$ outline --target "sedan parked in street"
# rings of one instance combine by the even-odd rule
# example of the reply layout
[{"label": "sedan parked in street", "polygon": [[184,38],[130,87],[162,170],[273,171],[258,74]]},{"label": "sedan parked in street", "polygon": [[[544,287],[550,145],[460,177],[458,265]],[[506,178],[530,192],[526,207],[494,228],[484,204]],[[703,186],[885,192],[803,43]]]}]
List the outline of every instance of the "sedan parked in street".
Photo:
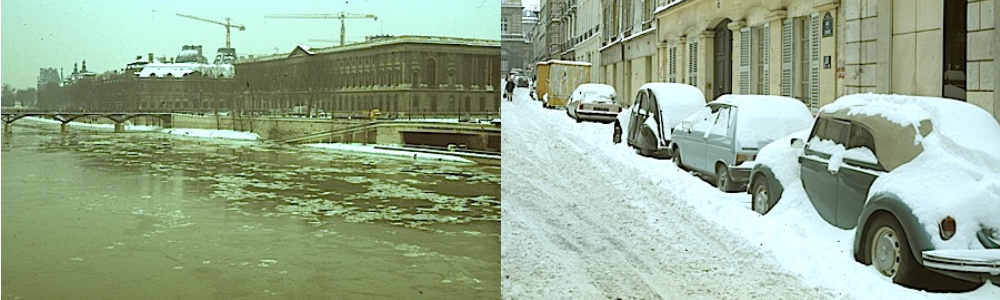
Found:
[{"label": "sedan parked in street", "polygon": [[986,282],[1000,283],[1000,150],[1000,126],[990,114],[975,105],[942,98],[867,94],[845,96],[821,109],[811,130],[769,145],[759,153],[758,164],[752,169],[748,192],[752,195],[752,208],[760,214],[769,213],[790,185],[801,183],[805,195],[821,218],[837,228],[855,230],[854,260],[874,267],[879,273],[904,286],[937,291],[965,291],[974,289]]},{"label": "sedan parked in street", "polygon": [[612,86],[604,84],[581,84],[572,93],[565,108],[568,115],[579,123],[583,121],[591,121],[607,123],[613,122],[622,110],[622,108],[617,99],[615,90]]},{"label": "sedan parked in street", "polygon": [[762,147],[777,139],[810,127],[813,119],[811,112],[800,100],[786,97],[769,95],[723,95],[716,100],[708,103],[706,107],[682,121],[673,131],[671,145],[672,158],[679,167],[695,171],[715,179],[715,183],[719,189],[726,192],[735,191],[748,180],[755,156]]},{"label": "sedan parked in street", "polygon": [[614,123],[614,135],[613,140],[619,143],[624,136],[628,145],[634,148],[640,155],[662,158],[670,158],[670,145],[673,128],[685,118],[693,114],[704,107],[706,103],[704,94],[697,88],[691,85],[675,83],[647,83],[641,86],[630,110],[620,114]]}]

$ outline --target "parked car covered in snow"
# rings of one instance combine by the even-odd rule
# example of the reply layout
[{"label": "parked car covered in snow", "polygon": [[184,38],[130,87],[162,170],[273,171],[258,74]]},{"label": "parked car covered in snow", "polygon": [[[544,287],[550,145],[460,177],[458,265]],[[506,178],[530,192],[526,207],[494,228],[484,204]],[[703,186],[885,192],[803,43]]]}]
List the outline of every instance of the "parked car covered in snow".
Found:
[{"label": "parked car covered in snow", "polygon": [[704,94],[697,88],[691,85],[675,83],[646,83],[640,87],[632,106],[628,111],[622,112],[614,122],[614,135],[613,140],[617,143],[621,141],[623,136],[629,146],[635,148],[640,155],[666,158],[670,157],[671,132],[682,120],[703,108],[706,104]]},{"label": "parked car covered in snow", "polygon": [[748,191],[752,196],[752,208],[763,215],[772,210],[789,186],[799,182],[816,212],[828,223],[839,228],[855,230],[854,257],[859,262],[872,265],[881,274],[904,286],[939,291],[961,291],[974,289],[989,280],[1000,284],[1000,140],[1000,126],[989,113],[971,104],[942,98],[867,94],[846,96],[820,109],[812,129],[769,145],[760,152],[757,165],[753,168]]},{"label": "parked car covered in snow", "polygon": [[689,169],[714,178],[719,189],[726,192],[734,191],[748,180],[755,156],[762,147],[775,140],[791,133],[809,128],[813,120],[810,110],[799,100],[787,97],[768,95],[724,95],[708,103],[706,107],[685,119],[672,131],[671,154],[674,161],[679,167]]},{"label": "parked car covered in snow", "polygon": [[587,83],[579,85],[572,93],[565,108],[568,115],[579,123],[583,121],[592,121],[608,123],[613,122],[622,110],[622,106],[618,102],[615,89],[611,85]]}]

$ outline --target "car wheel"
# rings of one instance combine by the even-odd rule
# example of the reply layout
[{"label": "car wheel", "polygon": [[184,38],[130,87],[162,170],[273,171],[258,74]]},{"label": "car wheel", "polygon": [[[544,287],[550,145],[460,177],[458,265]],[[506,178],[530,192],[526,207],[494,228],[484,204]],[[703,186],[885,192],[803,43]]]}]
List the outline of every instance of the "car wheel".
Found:
[{"label": "car wheel", "polygon": [[576,123],[580,123],[583,121],[578,117],[575,118]]},{"label": "car wheel", "polygon": [[882,213],[875,216],[868,224],[865,238],[867,255],[866,260],[871,263],[880,274],[890,278],[896,283],[907,287],[932,291],[953,292],[969,291],[977,288],[984,283],[963,281],[928,270],[917,262],[909,246],[906,234],[897,220],[890,213]]},{"label": "car wheel", "polygon": [[768,179],[764,176],[758,176],[751,187],[752,207],[753,210],[761,215],[767,214],[772,209],[770,202],[771,193]]},{"label": "car wheel", "polygon": [[679,169],[684,169],[681,158],[681,154],[678,148],[677,147],[673,147],[672,151],[672,157],[671,159]]},{"label": "car wheel", "polygon": [[724,192],[728,192],[732,191],[732,181],[729,174],[728,168],[724,165],[720,163],[721,164],[717,164],[716,169],[717,180],[716,183],[719,190]]},{"label": "car wheel", "polygon": [[617,144],[621,143],[622,135],[622,128],[620,123],[616,121],[614,122],[613,139],[613,144]]}]

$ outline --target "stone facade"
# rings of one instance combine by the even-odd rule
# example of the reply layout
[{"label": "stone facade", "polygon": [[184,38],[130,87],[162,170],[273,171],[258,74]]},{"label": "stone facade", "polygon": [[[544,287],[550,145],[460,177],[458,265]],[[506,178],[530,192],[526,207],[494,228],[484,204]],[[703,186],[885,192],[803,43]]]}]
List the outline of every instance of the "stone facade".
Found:
[{"label": "stone facade", "polygon": [[500,67],[500,45],[495,41],[449,38],[405,36],[375,42],[312,50],[298,48],[287,56],[261,58],[237,62],[237,78],[244,97],[253,94],[252,104],[256,109],[267,112],[303,106],[310,111],[341,113],[363,112],[378,108],[384,115],[416,116],[423,117],[498,114],[500,97],[499,93],[500,75],[496,72]]},{"label": "stone facade", "polygon": [[338,47],[315,49],[298,46],[289,53],[241,60],[235,66],[235,77],[208,76],[197,72],[182,76],[142,77],[132,74],[113,72],[82,79],[63,88],[73,108],[94,111],[148,111],[202,113],[219,111],[243,115],[285,115],[292,114],[331,117],[362,117],[375,108],[385,117],[395,118],[452,117],[494,117],[499,114],[500,76],[497,72],[500,62],[500,44],[496,41],[438,37],[403,36]]},{"label": "stone facade", "polygon": [[[786,95],[800,99],[814,110],[846,94],[873,92],[955,98],[980,106],[995,116],[1000,115],[1000,101],[994,90],[1000,73],[994,65],[999,38],[994,23],[999,0],[970,0],[958,7],[946,7],[945,1],[878,1],[794,0],[790,1],[674,0],[664,4],[656,12],[659,68],[656,80],[688,83],[700,87],[711,100],[725,93]],[[720,64],[731,61],[731,67]]]}]

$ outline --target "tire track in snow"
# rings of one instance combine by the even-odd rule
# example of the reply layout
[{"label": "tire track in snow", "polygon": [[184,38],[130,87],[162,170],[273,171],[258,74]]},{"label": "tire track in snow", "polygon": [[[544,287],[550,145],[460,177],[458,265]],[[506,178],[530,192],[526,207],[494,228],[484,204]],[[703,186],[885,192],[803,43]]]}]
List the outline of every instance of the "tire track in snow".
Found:
[{"label": "tire track in snow", "polygon": [[[549,295],[559,298],[622,297],[646,299],[686,297],[705,298],[833,298],[831,293],[803,286],[798,278],[785,272],[763,257],[767,257],[744,240],[700,216],[697,211],[685,202],[674,200],[676,194],[663,191],[662,182],[685,182],[681,180],[651,180],[643,170],[626,167],[607,160],[594,145],[587,142],[595,132],[589,124],[574,124],[564,116],[542,110],[519,106],[538,102],[514,102],[504,107],[509,119],[504,141],[507,150],[503,171],[504,182],[503,224],[514,221],[519,230],[536,232],[528,236],[546,241],[534,240],[522,245],[524,235],[504,229],[502,240],[506,252],[536,253],[543,249],[524,248],[554,246],[545,256],[520,255],[518,260],[503,260],[504,297],[544,298]],[[508,278],[512,274],[537,273],[545,267],[569,268],[560,272],[582,273],[591,280],[579,283],[545,281],[540,285],[531,285],[532,278]],[[566,294],[546,294],[546,289],[567,290],[561,286],[594,286]],[[560,265],[537,264],[532,259],[553,259],[561,253],[565,256]],[[565,152],[565,156],[552,155],[552,150]],[[638,178],[638,182],[629,182],[626,178]],[[639,185],[643,189],[625,189]],[[525,284],[525,289],[519,290],[518,284]],[[655,230],[635,230],[651,227]],[[578,178],[592,178],[588,182]]]}]

